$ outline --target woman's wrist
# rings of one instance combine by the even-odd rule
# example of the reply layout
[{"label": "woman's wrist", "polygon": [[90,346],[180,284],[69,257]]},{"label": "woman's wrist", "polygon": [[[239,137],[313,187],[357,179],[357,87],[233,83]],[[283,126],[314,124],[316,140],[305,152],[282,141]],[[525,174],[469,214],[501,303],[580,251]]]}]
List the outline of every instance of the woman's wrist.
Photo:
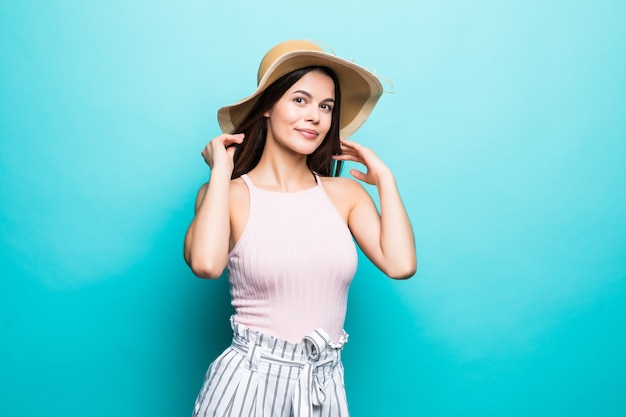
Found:
[{"label": "woman's wrist", "polygon": [[231,163],[230,166],[226,163],[220,164],[216,163],[210,170],[210,176],[213,177],[225,177],[229,179],[230,180],[234,168]]},{"label": "woman's wrist", "polygon": [[392,171],[386,166],[384,168],[379,170],[376,175],[377,179],[377,186],[380,187],[395,186],[395,178]]}]

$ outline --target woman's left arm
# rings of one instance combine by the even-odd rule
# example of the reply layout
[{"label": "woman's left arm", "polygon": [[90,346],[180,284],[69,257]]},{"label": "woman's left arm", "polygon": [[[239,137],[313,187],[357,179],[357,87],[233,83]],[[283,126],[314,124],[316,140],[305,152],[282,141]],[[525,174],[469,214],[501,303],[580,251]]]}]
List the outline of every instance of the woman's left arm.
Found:
[{"label": "woman's left arm", "polygon": [[338,160],[349,160],[363,164],[366,169],[365,173],[354,169],[350,170],[351,175],[357,179],[377,187],[380,200],[380,214],[369,195],[364,188],[355,183],[355,187],[349,193],[353,198],[354,203],[348,217],[348,225],[359,246],[370,260],[383,272],[390,277],[396,279],[404,279],[409,278],[415,274],[417,267],[417,262],[414,237],[412,227],[407,213],[399,193],[395,179],[391,171],[372,150],[352,141],[342,140],[342,154],[333,157]]}]

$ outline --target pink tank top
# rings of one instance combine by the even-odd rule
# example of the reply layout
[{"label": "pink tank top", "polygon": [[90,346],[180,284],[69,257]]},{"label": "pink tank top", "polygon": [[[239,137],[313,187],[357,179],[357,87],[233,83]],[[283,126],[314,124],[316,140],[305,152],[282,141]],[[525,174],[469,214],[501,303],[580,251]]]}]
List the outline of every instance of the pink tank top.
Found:
[{"label": "pink tank top", "polygon": [[306,190],[288,193],[264,190],[254,186],[246,174],[243,178],[249,190],[250,202],[249,216],[242,235],[229,254],[228,269],[232,299],[236,321],[265,334],[298,343],[304,336],[321,327],[329,334],[333,343],[342,337],[347,304],[348,289],[357,268],[357,253],[351,233],[338,211],[324,190],[320,178],[316,176],[317,186]]}]

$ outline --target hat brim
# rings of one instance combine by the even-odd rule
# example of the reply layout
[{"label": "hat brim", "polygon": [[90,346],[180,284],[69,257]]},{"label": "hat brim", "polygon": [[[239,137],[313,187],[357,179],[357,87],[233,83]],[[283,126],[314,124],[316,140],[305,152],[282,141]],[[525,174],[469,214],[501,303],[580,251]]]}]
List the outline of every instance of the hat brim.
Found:
[{"label": "hat brim", "polygon": [[223,107],[218,111],[218,123],[224,133],[235,133],[236,127],[240,125],[247,116],[264,90],[275,81],[281,77],[297,69],[313,66],[321,66],[330,68],[337,76],[340,85],[341,97],[340,130],[340,138],[347,138],[360,128],[372,111],[383,91],[382,84],[376,76],[364,68],[354,63],[339,57],[322,52],[307,50],[299,50],[286,53],[274,61],[258,84],[256,91],[249,96],[231,105]]}]

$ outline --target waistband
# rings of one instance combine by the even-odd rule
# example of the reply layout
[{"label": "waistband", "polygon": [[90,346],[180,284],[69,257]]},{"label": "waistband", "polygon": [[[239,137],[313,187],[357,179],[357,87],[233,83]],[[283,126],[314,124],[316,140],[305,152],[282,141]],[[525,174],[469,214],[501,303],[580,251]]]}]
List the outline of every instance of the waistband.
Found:
[{"label": "waistband", "polygon": [[326,350],[341,350],[348,340],[348,335],[344,330],[339,340],[335,342],[331,342],[328,333],[321,328],[315,330],[303,338],[302,342],[292,342],[279,338],[273,336],[269,336],[249,328],[245,325],[237,322],[232,315],[230,320],[233,331],[233,343],[234,347],[255,345],[263,348],[264,354],[281,358],[290,357],[292,361],[301,363],[312,360],[315,361],[319,359]]},{"label": "waistband", "polygon": [[330,343],[330,336],[322,329],[317,329],[305,336],[301,342],[295,343],[275,337],[265,335],[237,322],[231,316],[231,324],[234,334],[231,348],[246,356],[246,369],[250,372],[257,372],[260,360],[283,365],[297,366],[301,369],[294,392],[292,402],[294,417],[311,417],[313,413],[313,407],[323,405],[326,400],[326,387],[321,382],[317,371],[325,366],[333,367],[340,363],[341,357],[341,350],[349,338],[345,330],[339,341]]}]

